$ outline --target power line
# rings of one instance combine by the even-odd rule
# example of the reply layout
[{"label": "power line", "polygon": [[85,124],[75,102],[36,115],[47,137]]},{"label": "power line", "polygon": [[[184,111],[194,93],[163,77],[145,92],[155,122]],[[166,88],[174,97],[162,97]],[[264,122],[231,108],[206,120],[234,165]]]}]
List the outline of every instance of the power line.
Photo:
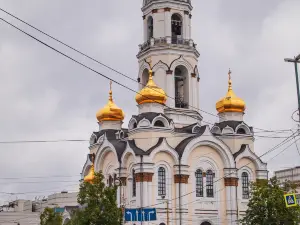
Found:
[{"label": "power line", "polygon": [[[295,134],[293,133],[294,134],[290,136],[286,139],[269,150],[257,158],[256,160],[261,160],[262,157],[277,149],[278,148],[289,141],[291,141],[287,139],[289,139]],[[190,192],[185,194],[177,197],[170,200],[168,201],[173,201],[178,199],[189,195],[195,192],[196,191],[192,191]],[[215,183],[234,173],[236,173],[234,172],[232,172],[224,176],[213,182],[214,183]],[[236,172],[245,167],[246,166],[252,163],[253,162],[250,162],[240,168],[237,169]],[[162,204],[163,203],[158,203],[156,204],[154,204],[143,208],[146,208]]]},{"label": "power line", "polygon": [[[12,17],[16,19],[30,27],[48,37],[69,48],[83,56],[107,68],[113,71],[118,74],[123,76],[127,78],[144,86],[148,85],[146,84],[141,83],[127,75],[105,64],[83,52],[75,48],[53,36],[48,34],[35,26],[34,26],[9,12],[1,8],[0,9],[0,10]],[[27,35],[28,35],[43,44],[49,47],[53,50],[58,51],[52,47],[34,37],[29,34],[6,21],[2,18],[1,18],[3,21],[9,24]],[[190,105],[189,106],[195,109],[205,113],[212,116],[219,118],[219,116],[201,109]],[[256,129],[264,131],[271,132],[273,131],[259,128],[253,128]],[[72,60],[77,61],[60,52],[58,53],[62,54]],[[215,125],[211,123],[203,120],[202,121],[208,124]],[[167,97],[172,99],[175,100],[173,97],[166,95]],[[117,82],[111,79],[110,79],[116,83],[118,83]],[[118,84],[120,85],[124,87],[124,86],[119,83]],[[98,71],[97,74],[101,75]],[[151,90],[158,91],[154,89],[153,89]],[[93,69],[89,68],[87,68],[91,70]],[[109,79],[107,76],[106,78]],[[188,115],[191,117],[193,116]],[[77,63],[79,63],[78,60]],[[103,73],[102,76],[104,76]],[[134,91],[134,92],[138,93],[135,91]]]}]

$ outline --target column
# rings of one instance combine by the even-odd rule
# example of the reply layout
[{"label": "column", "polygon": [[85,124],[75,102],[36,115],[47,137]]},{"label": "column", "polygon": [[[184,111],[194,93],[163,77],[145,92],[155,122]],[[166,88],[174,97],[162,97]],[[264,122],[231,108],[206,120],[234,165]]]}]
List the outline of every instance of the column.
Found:
[{"label": "column", "polygon": [[171,107],[175,107],[175,84],[174,75],[172,70],[168,70],[167,72],[166,70],[166,77],[167,75],[166,82],[167,80],[166,87],[166,92],[167,94],[170,98],[167,99],[167,106]]},{"label": "column", "polygon": [[190,23],[189,15],[189,11],[184,11],[183,27],[183,38],[186,39],[190,39],[190,33],[189,29]]},{"label": "column", "polygon": [[176,212],[175,210],[176,224],[180,225],[180,217],[182,220],[182,224],[185,224],[187,220],[188,222],[189,217],[189,213],[188,209],[189,205],[187,204],[188,202],[188,197],[190,196],[185,196],[188,192],[188,188],[189,174],[188,170],[189,166],[185,165],[175,165],[174,167],[175,171],[174,180],[176,191],[176,197],[175,195],[176,201]]},{"label": "column", "polygon": [[170,10],[172,9],[168,8],[164,8],[165,16],[165,37],[171,37],[171,15]]},{"label": "column", "polygon": [[[153,197],[152,188],[152,184],[153,174],[154,176],[153,170],[154,164],[150,163],[140,163],[135,166],[135,170],[136,188],[136,204],[137,208],[151,208],[154,202],[153,203],[152,195]],[[147,222],[143,222],[143,225],[151,225],[151,223]]]},{"label": "column", "polygon": [[238,180],[237,173],[237,169],[235,168],[227,168],[229,169],[224,169],[224,175],[225,175],[224,179],[224,183],[226,194],[226,214],[227,224],[233,225],[237,225],[238,224],[237,220],[238,218],[237,197]]}]

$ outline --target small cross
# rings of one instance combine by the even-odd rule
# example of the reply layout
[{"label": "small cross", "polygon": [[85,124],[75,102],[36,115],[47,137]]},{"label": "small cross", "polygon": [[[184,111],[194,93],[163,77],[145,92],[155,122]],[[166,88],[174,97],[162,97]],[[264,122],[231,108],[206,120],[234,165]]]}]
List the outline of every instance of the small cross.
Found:
[{"label": "small cross", "polygon": [[231,75],[232,71],[231,73],[230,67],[228,72],[229,80],[231,80]]},{"label": "small cross", "polygon": [[110,92],[112,89],[112,81],[110,79]]}]

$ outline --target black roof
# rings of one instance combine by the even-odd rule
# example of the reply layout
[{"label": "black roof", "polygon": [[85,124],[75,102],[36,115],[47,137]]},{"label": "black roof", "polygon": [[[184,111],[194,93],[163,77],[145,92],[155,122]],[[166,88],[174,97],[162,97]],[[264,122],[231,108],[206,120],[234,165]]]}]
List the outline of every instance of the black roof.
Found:
[{"label": "black roof", "polygon": [[149,112],[146,113],[142,113],[138,115],[134,115],[132,116],[135,120],[136,118],[137,123],[138,123],[145,118],[146,119],[150,121],[152,124],[152,122],[156,117],[161,115],[162,116],[167,119],[169,123],[173,120],[169,118],[165,115],[161,113]]},{"label": "black roof", "polygon": [[219,127],[221,130],[222,131],[225,127],[229,126],[230,127],[234,130],[236,130],[236,129],[239,125],[243,123],[250,128],[251,132],[253,132],[253,128],[251,127],[250,127],[242,121],[238,121],[228,120],[229,121],[224,121],[219,123],[215,123],[215,126]]},{"label": "black roof", "polygon": [[187,145],[194,139],[199,137],[202,136],[205,131],[207,126],[202,126],[199,133],[191,137],[189,137],[185,139],[178,144],[175,149],[179,155],[180,159],[181,158]]},{"label": "black roof", "polygon": [[175,132],[182,133],[191,133],[192,135],[192,131],[194,127],[198,125],[198,123],[194,123],[194,124],[189,125],[185,127],[179,128],[175,128]]},{"label": "black roof", "polygon": [[146,151],[143,150],[137,147],[135,143],[135,140],[128,140],[128,143],[129,145],[133,150],[136,155],[150,155],[152,151],[156,148],[161,145],[164,139],[164,138],[161,137],[155,145],[151,147]]}]

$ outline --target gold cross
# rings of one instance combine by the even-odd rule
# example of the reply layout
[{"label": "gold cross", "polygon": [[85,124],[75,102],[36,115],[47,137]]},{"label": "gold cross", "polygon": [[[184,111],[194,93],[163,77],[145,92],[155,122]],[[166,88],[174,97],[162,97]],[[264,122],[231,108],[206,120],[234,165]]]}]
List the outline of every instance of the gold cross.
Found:
[{"label": "gold cross", "polygon": [[231,73],[232,73],[229,67],[228,77],[229,75],[229,80],[231,80]]}]

